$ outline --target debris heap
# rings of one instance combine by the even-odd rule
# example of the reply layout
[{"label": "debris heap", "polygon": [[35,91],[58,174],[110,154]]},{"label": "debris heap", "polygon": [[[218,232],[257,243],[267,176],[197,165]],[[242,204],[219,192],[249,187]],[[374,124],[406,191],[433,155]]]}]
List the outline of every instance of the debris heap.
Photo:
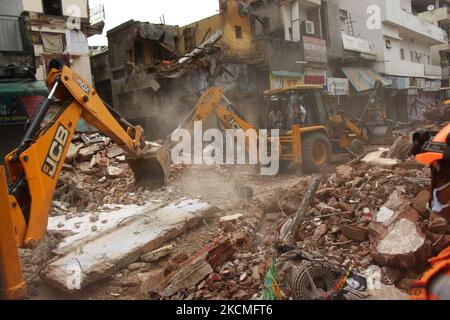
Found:
[{"label": "debris heap", "polygon": [[106,204],[139,204],[143,202],[145,194],[143,189],[135,185],[133,173],[126,162],[125,152],[108,138],[97,133],[90,135],[83,134],[75,137],[72,142],[55,192],[53,213],[57,215],[80,211],[85,209],[94,210]]}]

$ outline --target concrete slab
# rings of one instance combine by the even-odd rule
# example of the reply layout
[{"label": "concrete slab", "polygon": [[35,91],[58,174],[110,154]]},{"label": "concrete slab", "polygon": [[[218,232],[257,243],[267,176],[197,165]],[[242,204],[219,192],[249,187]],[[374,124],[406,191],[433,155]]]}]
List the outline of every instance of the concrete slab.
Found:
[{"label": "concrete slab", "polygon": [[399,165],[400,161],[396,159],[384,158],[382,157],[384,153],[385,153],[390,150],[385,148],[380,148],[379,150],[368,154],[365,158],[362,159],[362,162],[388,169],[392,169],[396,166]]},{"label": "concrete slab", "polygon": [[74,242],[70,245],[71,250],[62,257],[48,265],[42,274],[43,279],[60,289],[67,292],[75,292],[97,281],[109,277],[137,260],[144,254],[159,248],[166,242],[175,238],[204,219],[218,212],[205,203],[190,199],[171,204],[155,211],[150,210],[143,216],[144,212],[138,217],[130,221],[121,223],[118,227],[106,230],[97,237],[89,240],[82,239],[78,244]]},{"label": "concrete slab", "polygon": [[[59,255],[64,255],[74,249],[73,245],[80,246],[82,241],[86,242],[96,238],[111,229],[116,229],[118,225],[123,223],[128,222],[137,217],[144,217],[147,213],[160,208],[167,204],[161,202],[153,201],[142,206],[132,205],[105,205],[100,211],[92,212],[84,212],[69,219],[65,216],[49,217],[48,230],[51,233],[66,233],[71,235],[63,239],[53,253]],[[97,219],[91,219],[95,215]],[[97,229],[94,233],[93,228]]]}]

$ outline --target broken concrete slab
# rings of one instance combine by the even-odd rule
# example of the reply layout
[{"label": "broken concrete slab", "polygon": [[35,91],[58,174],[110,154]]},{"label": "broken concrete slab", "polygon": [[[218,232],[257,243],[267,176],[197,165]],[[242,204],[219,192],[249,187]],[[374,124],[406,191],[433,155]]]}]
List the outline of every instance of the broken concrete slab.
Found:
[{"label": "broken concrete slab", "polygon": [[384,154],[389,150],[385,148],[380,148],[379,150],[368,154],[365,158],[362,159],[362,162],[364,162],[374,166],[379,166],[379,167],[392,170],[392,169],[400,164],[400,161],[396,159],[384,158],[383,157]]},{"label": "broken concrete slab", "polygon": [[[62,240],[54,251],[54,254],[60,255],[64,255],[73,250],[84,242],[90,241],[105,233],[116,229],[122,224],[135,218],[156,210],[165,205],[161,202],[154,201],[149,202],[142,206],[134,205],[107,205],[101,208],[101,212],[84,212],[69,218],[67,216],[49,217],[48,229],[49,233],[54,233],[71,234]],[[93,226],[97,226],[97,231],[93,234],[91,230]],[[91,218],[95,215],[95,219]]]},{"label": "broken concrete slab", "polygon": [[108,166],[107,169],[107,175],[114,178],[120,177],[125,171],[125,170],[118,167],[112,166]]},{"label": "broken concrete slab", "polygon": [[234,214],[236,215],[232,215],[219,218],[219,223],[226,223],[228,222],[235,223],[237,222],[245,216],[242,214]]},{"label": "broken concrete slab", "polygon": [[141,261],[149,263],[151,262],[155,262],[169,255],[173,252],[174,248],[174,245],[169,245],[164,247],[163,247],[141,256]]},{"label": "broken concrete slab", "polygon": [[388,221],[394,217],[395,211],[385,206],[384,206],[380,208],[375,217],[375,222],[379,223],[384,224]]},{"label": "broken concrete slab", "polygon": [[106,156],[111,159],[121,156],[125,154],[124,150],[120,147],[117,145],[115,144],[109,147],[108,148],[106,152]]},{"label": "broken concrete slab", "polygon": [[405,218],[402,218],[393,225],[390,230],[379,242],[375,247],[374,258],[380,265],[387,266],[398,267],[404,269],[412,268],[418,264],[430,258],[432,254],[431,249],[431,245],[423,231],[418,228],[415,222]]},{"label": "broken concrete slab", "polygon": [[95,144],[79,149],[78,153],[82,160],[91,160],[93,155],[97,152],[101,150],[101,145],[99,144]]},{"label": "broken concrete slab", "polygon": [[[57,260],[49,264],[42,273],[43,279],[60,289],[70,293],[81,289],[92,283],[105,278],[121,269],[138,260],[144,254],[159,248],[162,244],[175,238],[204,219],[210,218],[217,213],[217,209],[197,200],[185,200],[159,209],[154,212],[148,212],[143,216],[127,223],[125,222],[116,229],[104,233],[92,240],[73,247],[73,250]],[[76,282],[76,286],[72,285],[72,280]]]},{"label": "broken concrete slab", "polygon": [[381,284],[379,288],[376,288],[372,290],[368,290],[367,292],[369,295],[368,300],[396,301],[405,300],[409,300],[409,295],[393,286],[389,286],[384,284]]},{"label": "broken concrete slab", "polygon": [[388,158],[403,160],[407,158],[408,153],[413,149],[412,137],[408,136],[400,136],[395,142],[389,150],[388,154]]},{"label": "broken concrete slab", "polygon": [[66,156],[66,160],[73,160],[77,156],[79,151],[83,146],[83,144],[76,145],[72,143],[71,143],[67,154]]},{"label": "broken concrete slab", "polygon": [[401,207],[400,206],[406,202],[405,198],[404,198],[399,190],[394,190],[396,191],[393,191],[388,200],[385,204],[384,206],[392,210],[396,210]]},{"label": "broken concrete slab", "polygon": [[140,289],[142,293],[147,294],[153,292],[157,292],[159,287],[164,279],[164,270],[162,269],[157,269],[159,270],[150,271],[152,272],[142,274],[138,274],[138,278],[141,283],[141,285]]}]

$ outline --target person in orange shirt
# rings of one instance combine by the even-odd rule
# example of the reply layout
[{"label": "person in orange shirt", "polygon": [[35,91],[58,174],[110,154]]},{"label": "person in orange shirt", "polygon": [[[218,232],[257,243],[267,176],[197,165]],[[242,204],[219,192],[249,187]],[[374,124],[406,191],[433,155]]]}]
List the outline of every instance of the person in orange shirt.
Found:
[{"label": "person in orange shirt", "polygon": [[[439,132],[418,132],[413,136],[414,147],[412,151],[418,162],[424,165],[430,166],[432,175],[432,197],[429,204],[431,226],[430,229],[439,229],[441,233],[446,234],[449,230],[450,214],[450,124]],[[411,292],[411,300],[450,300],[450,247],[442,252],[438,257],[428,260],[432,267],[420,279],[414,283]]]}]

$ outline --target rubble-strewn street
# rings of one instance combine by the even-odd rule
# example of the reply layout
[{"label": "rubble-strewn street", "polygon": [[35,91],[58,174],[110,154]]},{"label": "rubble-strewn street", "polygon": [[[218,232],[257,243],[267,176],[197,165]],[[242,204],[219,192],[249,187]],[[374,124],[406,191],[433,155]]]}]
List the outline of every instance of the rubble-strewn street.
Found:
[{"label": "rubble-strewn street", "polygon": [[243,313],[229,309],[221,312],[233,315],[271,315],[273,311],[255,304],[246,309],[241,301],[368,300],[450,300],[450,0],[243,0],[149,1],[55,0],[0,0],[0,300],[128,300],[183,301],[176,315],[211,315],[209,307],[190,308],[184,301],[238,301]]},{"label": "rubble-strewn street", "polygon": [[[320,298],[375,299],[405,298],[412,282],[426,269],[426,260],[450,244],[450,238],[431,228],[426,210],[430,177],[427,169],[421,167],[408,157],[404,160],[381,157],[390,153],[389,149],[373,152],[360,160],[330,166],[319,176],[321,183],[310,206],[301,221],[293,239],[284,238],[315,176],[296,177],[291,171],[276,177],[261,177],[250,167],[172,166],[170,183],[163,190],[147,191],[133,186],[133,178],[115,145],[96,135],[97,142],[82,143],[82,148],[73,144],[75,151],[66,163],[55,199],[49,224],[49,237],[40,248],[32,252],[22,251],[24,271],[30,281],[32,298],[60,298],[60,292],[50,288],[50,283],[71,294],[63,297],[90,299],[250,299],[260,298],[268,268],[274,258],[279,272],[279,282],[283,299],[311,299]],[[336,290],[337,282],[350,270],[363,280],[358,287]],[[82,292],[71,282],[70,263],[80,264],[84,276]],[[379,270],[384,290],[370,291],[368,285],[372,270]],[[305,282],[304,268],[310,268],[311,274],[323,280],[315,293]],[[191,212],[176,223],[176,210]],[[156,223],[167,226],[155,235]],[[111,174],[111,167],[122,170],[122,174]],[[136,239],[129,243],[134,232]]]}]

